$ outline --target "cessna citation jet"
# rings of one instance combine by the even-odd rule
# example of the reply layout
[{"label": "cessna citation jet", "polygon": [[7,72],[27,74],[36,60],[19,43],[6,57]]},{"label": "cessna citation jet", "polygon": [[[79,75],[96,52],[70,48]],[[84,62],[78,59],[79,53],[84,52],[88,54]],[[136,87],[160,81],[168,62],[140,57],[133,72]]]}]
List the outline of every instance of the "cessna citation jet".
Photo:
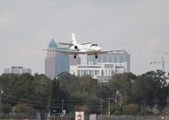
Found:
[{"label": "cessna citation jet", "polygon": [[74,60],[78,54],[84,54],[91,55],[95,55],[96,60],[98,58],[98,54],[114,53],[114,52],[118,53],[116,52],[122,52],[127,51],[127,49],[123,50],[117,50],[103,51],[102,52],[101,47],[96,44],[92,44],[92,42],[87,43],[77,44],[76,39],[74,33],[72,33],[72,39],[71,43],[67,43],[59,42],[59,44],[68,45],[70,46],[69,50],[65,50],[51,49],[41,49],[44,50],[50,51],[61,52],[59,53],[74,55]]}]

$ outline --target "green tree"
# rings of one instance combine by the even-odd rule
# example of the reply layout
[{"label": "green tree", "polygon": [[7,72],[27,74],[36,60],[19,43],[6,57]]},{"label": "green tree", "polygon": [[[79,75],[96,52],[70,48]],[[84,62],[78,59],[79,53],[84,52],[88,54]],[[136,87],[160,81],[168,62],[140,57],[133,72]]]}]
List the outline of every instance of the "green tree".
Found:
[{"label": "green tree", "polygon": [[32,103],[33,102],[32,99],[33,87],[32,82],[33,84],[34,77],[28,73],[23,73],[25,74],[20,75],[16,81],[16,82],[12,89],[14,92],[14,94],[13,95],[17,97],[14,97],[17,102],[28,102],[28,101]]},{"label": "green tree", "polygon": [[50,109],[51,94],[52,92],[52,82],[48,77],[43,74],[35,74],[34,76],[34,80],[32,84],[33,88],[32,98],[33,104],[38,105],[37,107],[40,108],[38,107],[45,109],[47,106],[47,109]]},{"label": "green tree", "polygon": [[115,74],[115,76],[114,74],[112,78],[108,83],[109,88],[112,94],[116,94],[114,93],[118,91],[119,93],[120,91],[120,96],[119,96],[120,98],[119,99],[124,102],[129,103],[133,102],[134,100],[135,102],[133,95],[134,91],[133,86],[136,80],[137,76],[132,73],[128,72],[130,73]]},{"label": "green tree", "polygon": [[2,103],[7,104],[15,105],[18,101],[15,96],[16,96],[15,93],[15,91],[13,90],[17,81],[18,81],[18,77],[16,75],[12,74],[2,74],[0,78],[0,89],[3,90],[3,94],[1,94],[1,99]]},{"label": "green tree", "polygon": [[123,113],[128,114],[132,114],[130,115],[134,114],[138,114],[137,113],[139,109],[139,106],[135,104],[131,103],[126,105],[123,107]]},{"label": "green tree", "polygon": [[51,110],[56,109],[58,113],[59,110],[61,113],[61,103],[62,105],[61,100],[62,102],[60,95],[60,87],[59,80],[54,79],[52,83],[52,96],[51,107],[52,105]]},{"label": "green tree", "polygon": [[29,113],[33,112],[33,107],[31,107],[27,105],[24,103],[22,104],[18,103],[15,107],[16,114],[17,113]]},{"label": "green tree", "polygon": [[161,107],[162,109],[166,104],[166,103],[168,92],[168,86],[166,82],[166,77],[164,76],[164,72],[160,71],[162,70],[157,70],[156,72],[154,71],[150,71],[140,76],[139,75],[137,81],[135,82],[135,86],[134,88],[135,92],[135,96],[136,102],[143,106],[149,106],[151,108],[155,105],[153,104],[158,104],[159,108]]},{"label": "green tree", "polygon": [[110,108],[111,113],[115,115],[119,115],[122,114],[122,106],[123,106],[121,102],[119,101],[115,103],[112,103],[110,107],[111,109]]},{"label": "green tree", "polygon": [[12,110],[12,106],[9,104],[3,104],[1,107],[2,114],[3,113],[10,113]]}]

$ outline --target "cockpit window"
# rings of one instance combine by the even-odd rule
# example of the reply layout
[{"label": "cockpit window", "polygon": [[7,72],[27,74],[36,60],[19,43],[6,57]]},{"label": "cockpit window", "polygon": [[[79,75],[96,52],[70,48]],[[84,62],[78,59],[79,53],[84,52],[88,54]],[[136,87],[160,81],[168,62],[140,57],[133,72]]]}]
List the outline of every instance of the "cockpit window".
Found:
[{"label": "cockpit window", "polygon": [[93,44],[90,46],[99,46],[97,44]]}]

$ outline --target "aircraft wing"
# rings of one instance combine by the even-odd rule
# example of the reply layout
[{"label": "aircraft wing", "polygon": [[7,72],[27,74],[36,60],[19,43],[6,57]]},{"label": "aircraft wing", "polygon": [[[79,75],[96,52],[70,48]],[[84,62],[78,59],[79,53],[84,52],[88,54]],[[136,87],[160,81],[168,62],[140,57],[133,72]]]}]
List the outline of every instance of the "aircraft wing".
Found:
[{"label": "aircraft wing", "polygon": [[[105,51],[101,51],[96,54],[106,54],[119,53],[124,52],[130,50],[128,49],[124,49],[122,50],[117,50]],[[87,55],[95,55],[95,53],[90,53]]]},{"label": "aircraft wing", "polygon": [[77,54],[75,55],[80,54],[86,54],[86,52],[79,51],[75,50],[74,51],[70,50],[66,50],[52,49],[41,49],[43,50],[50,51],[57,52],[65,54],[69,54],[73,55]]},{"label": "aircraft wing", "polygon": [[98,52],[98,54],[102,54],[113,53],[118,53],[128,51],[128,49],[123,49],[125,50],[116,50],[106,51],[102,51]]}]

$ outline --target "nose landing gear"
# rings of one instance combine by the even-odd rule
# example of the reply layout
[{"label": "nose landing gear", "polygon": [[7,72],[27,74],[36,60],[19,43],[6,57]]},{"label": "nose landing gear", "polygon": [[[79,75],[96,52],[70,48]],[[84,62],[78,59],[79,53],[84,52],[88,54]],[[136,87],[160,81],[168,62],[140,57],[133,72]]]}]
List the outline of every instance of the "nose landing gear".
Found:
[{"label": "nose landing gear", "polygon": [[76,55],[74,55],[74,59],[76,59]]},{"label": "nose landing gear", "polygon": [[98,54],[96,52],[95,54],[95,58],[97,59],[98,58]]}]

